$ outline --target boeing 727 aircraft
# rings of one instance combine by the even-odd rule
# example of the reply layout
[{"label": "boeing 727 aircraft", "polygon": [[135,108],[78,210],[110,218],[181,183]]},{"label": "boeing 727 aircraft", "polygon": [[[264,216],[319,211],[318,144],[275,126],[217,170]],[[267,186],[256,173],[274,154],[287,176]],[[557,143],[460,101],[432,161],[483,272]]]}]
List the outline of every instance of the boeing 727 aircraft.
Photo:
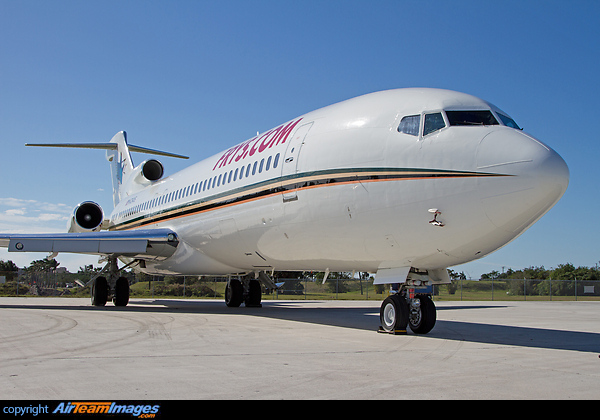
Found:
[{"label": "boeing 727 aircraft", "polygon": [[67,233],[34,235],[0,234],[0,245],[14,252],[68,252],[100,255],[107,266],[92,283],[92,305],[103,306],[111,296],[115,305],[124,306],[129,302],[129,282],[118,273],[127,266],[154,275],[234,275],[227,285],[225,298],[227,306],[261,306],[261,284],[272,287],[271,271],[324,271],[358,271],[376,273],[375,284],[395,284],[395,292],[384,300],[380,309],[381,331],[404,334],[408,326],[417,334],[428,333],[436,322],[436,309],[429,295],[409,293],[409,289],[423,285],[450,283],[447,268],[481,258],[515,239],[550,209],[564,194],[570,177],[566,163],[553,149],[521,130],[513,118],[490,103],[466,94],[439,89],[409,88],[372,93],[307,113],[165,178],[162,163],[152,158],[134,167],[129,151],[176,157],[184,157],[128,144],[125,132],[118,132],[109,143],[39,145],[35,146],[104,148],[112,171],[114,209],[107,219],[99,205],[87,201],[76,206]]}]

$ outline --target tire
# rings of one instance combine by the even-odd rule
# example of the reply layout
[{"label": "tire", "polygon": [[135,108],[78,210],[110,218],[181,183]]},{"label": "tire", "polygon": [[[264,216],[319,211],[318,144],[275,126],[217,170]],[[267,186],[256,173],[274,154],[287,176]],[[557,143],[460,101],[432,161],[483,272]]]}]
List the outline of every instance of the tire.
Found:
[{"label": "tire", "polygon": [[243,285],[239,280],[233,279],[228,282],[226,287],[225,294],[225,302],[228,307],[239,307],[243,301]]},{"label": "tire", "polygon": [[256,280],[249,280],[249,291],[245,301],[245,307],[262,307],[261,303],[262,293],[260,282]]},{"label": "tire", "polygon": [[105,306],[107,302],[108,298],[108,283],[105,277],[99,277],[94,280],[92,285],[91,294],[91,302],[93,306]]},{"label": "tire", "polygon": [[414,299],[419,299],[420,303],[417,309],[410,308],[409,313],[409,325],[411,330],[416,334],[426,334],[432,330],[436,322],[436,310],[434,302],[431,299],[429,295],[416,295]]},{"label": "tire", "polygon": [[396,334],[406,334],[406,329],[408,321],[408,305],[402,296],[396,294],[388,297],[382,303],[380,310],[381,329],[385,332]]},{"label": "tire", "polygon": [[120,277],[117,281],[115,287],[115,294],[113,298],[113,302],[115,306],[127,306],[129,299],[130,291],[128,279],[124,277]]}]

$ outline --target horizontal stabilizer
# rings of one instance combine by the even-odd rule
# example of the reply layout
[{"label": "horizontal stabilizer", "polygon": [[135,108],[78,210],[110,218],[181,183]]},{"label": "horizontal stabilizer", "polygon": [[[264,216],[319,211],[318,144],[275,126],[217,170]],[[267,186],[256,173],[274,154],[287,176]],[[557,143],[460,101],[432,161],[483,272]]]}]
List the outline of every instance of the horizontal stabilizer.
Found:
[{"label": "horizontal stabilizer", "polygon": [[[105,150],[116,150],[119,144],[110,142],[108,143],[54,143],[40,144],[26,143],[25,146],[40,147],[49,147],[72,148],[100,149]],[[142,147],[128,144],[129,151],[162,156],[184,159],[189,159],[189,157],[177,154]]]}]

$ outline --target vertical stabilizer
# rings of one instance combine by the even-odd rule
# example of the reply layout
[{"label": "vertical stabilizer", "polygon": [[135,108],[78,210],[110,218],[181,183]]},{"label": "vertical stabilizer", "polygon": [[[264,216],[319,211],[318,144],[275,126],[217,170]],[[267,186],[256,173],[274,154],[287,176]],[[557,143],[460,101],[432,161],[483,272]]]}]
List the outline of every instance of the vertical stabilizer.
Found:
[{"label": "vertical stabilizer", "polygon": [[111,166],[111,173],[113,192],[113,202],[115,207],[121,200],[123,191],[121,187],[124,179],[133,171],[134,167],[127,142],[127,135],[125,131],[119,131],[109,142],[117,145],[116,149],[107,149],[106,153],[106,157]]},{"label": "vertical stabilizer", "polygon": [[89,149],[97,149],[106,150],[106,157],[111,166],[111,170],[113,190],[113,202],[115,206],[124,198],[123,180],[127,180],[134,170],[134,166],[131,158],[130,151],[147,154],[187,159],[189,157],[181,155],[133,145],[127,144],[127,136],[125,131],[120,131],[107,143],[48,143],[44,144],[32,143],[27,143],[26,146]]}]

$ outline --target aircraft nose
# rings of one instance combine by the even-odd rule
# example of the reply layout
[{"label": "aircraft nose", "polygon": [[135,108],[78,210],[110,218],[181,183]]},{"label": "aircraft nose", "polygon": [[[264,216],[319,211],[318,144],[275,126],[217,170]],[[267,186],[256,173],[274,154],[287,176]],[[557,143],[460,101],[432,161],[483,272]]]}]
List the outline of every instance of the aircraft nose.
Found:
[{"label": "aircraft nose", "polygon": [[569,182],[569,170],[564,160],[553,150],[541,142],[530,136],[514,129],[504,128],[487,134],[479,144],[477,154],[477,170],[491,175],[478,178],[478,188],[483,209],[490,220],[495,226],[509,232],[519,232],[530,226],[558,202],[566,190]]}]

